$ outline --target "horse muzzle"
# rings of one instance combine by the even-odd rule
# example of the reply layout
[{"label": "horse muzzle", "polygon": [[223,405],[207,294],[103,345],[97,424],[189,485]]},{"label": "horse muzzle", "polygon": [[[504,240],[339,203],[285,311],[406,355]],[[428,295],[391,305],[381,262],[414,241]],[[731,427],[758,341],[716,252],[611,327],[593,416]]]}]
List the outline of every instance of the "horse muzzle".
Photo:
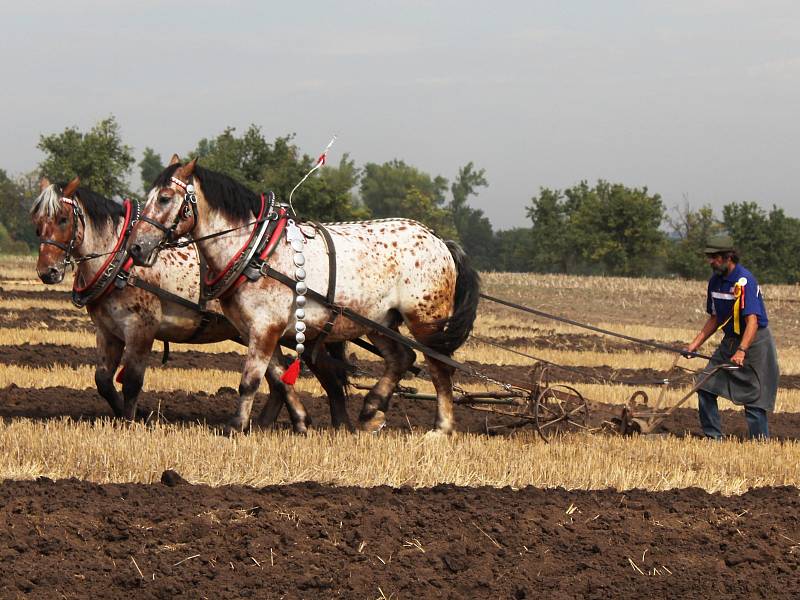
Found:
[{"label": "horse muzzle", "polygon": [[45,284],[58,284],[63,280],[64,276],[64,270],[58,268],[54,266],[50,266],[48,269],[42,272],[37,269],[37,274],[42,282]]},{"label": "horse muzzle", "polygon": [[159,245],[153,242],[142,240],[132,244],[131,244],[128,250],[130,255],[133,259],[134,264],[138,266],[151,267],[156,261],[159,249]]}]

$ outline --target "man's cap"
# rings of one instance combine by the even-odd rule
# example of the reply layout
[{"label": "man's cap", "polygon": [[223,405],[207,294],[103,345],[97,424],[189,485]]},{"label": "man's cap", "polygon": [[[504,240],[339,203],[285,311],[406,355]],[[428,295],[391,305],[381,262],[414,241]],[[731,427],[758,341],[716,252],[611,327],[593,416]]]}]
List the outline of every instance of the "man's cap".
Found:
[{"label": "man's cap", "polygon": [[723,233],[715,235],[708,239],[706,247],[704,251],[705,254],[714,254],[726,252],[731,252],[736,251],[732,237],[728,234]]}]

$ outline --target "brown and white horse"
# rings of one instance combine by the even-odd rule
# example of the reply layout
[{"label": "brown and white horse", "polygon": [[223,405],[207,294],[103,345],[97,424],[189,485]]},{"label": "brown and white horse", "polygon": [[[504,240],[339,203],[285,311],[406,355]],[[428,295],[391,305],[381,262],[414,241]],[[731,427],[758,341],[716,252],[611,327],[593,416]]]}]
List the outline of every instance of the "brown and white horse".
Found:
[{"label": "brown and white horse", "polygon": [[[96,328],[98,361],[95,373],[96,386],[101,396],[107,400],[115,416],[131,419],[135,418],[137,401],[143,382],[147,358],[155,339],[172,342],[210,343],[239,338],[236,329],[224,318],[207,318],[201,327],[202,313],[128,284],[118,290],[111,281],[102,294],[85,305]],[[123,240],[129,208],[80,186],[77,178],[62,188],[43,179],[41,193],[33,203],[31,213],[40,241],[37,274],[45,284],[54,284],[63,281],[67,264],[74,259],[78,262],[72,296],[83,294],[92,295],[91,290],[100,280],[114,255],[111,251]],[[130,274],[150,284],[195,303],[199,296],[199,262],[195,248],[189,245],[186,249],[166,251],[160,264],[152,269],[132,269]],[[305,432],[310,421],[304,408],[294,392],[279,380],[284,370],[278,352],[266,372],[271,395],[259,418],[259,425],[266,426],[275,420],[283,404],[287,405],[295,431]],[[343,395],[339,374],[330,367],[328,380],[320,380],[328,393],[337,396]],[[122,400],[114,385],[114,373],[121,364]],[[208,312],[221,314],[218,302],[208,305]],[[105,255],[91,259],[94,254]]]},{"label": "brown and white horse", "polygon": [[[334,245],[336,274],[335,303],[394,330],[404,322],[415,339],[448,357],[467,339],[475,318],[479,296],[479,278],[456,243],[444,242],[422,224],[404,218],[369,221],[325,224]],[[253,229],[249,224],[263,209],[263,199],[229,177],[201,167],[194,160],[184,165],[174,162],[158,177],[130,239],[130,254],[139,265],[152,265],[165,241],[191,232],[212,273],[219,277],[229,268]],[[294,290],[272,278],[263,277],[237,287],[221,299],[222,310],[248,344],[248,352],[240,386],[240,409],[231,426],[242,428],[248,425],[254,393],[281,336],[294,333],[296,309]],[[388,337],[343,316],[335,320],[326,340],[349,340],[366,334],[385,359],[385,371],[366,397],[359,419],[361,429],[374,432],[383,426],[389,401],[399,380],[413,363],[415,352]],[[323,235],[311,235],[311,227],[306,225],[302,243],[307,287],[324,295],[330,277],[328,253]],[[426,356],[437,397],[436,428],[447,434],[453,430],[452,367]],[[290,239],[280,239],[267,263],[282,274],[295,275],[298,261]],[[305,309],[306,336],[311,342],[332,318],[331,310],[310,298]],[[201,239],[208,235],[240,226],[239,230],[210,239]],[[186,192],[190,182],[194,187],[194,195]]]}]

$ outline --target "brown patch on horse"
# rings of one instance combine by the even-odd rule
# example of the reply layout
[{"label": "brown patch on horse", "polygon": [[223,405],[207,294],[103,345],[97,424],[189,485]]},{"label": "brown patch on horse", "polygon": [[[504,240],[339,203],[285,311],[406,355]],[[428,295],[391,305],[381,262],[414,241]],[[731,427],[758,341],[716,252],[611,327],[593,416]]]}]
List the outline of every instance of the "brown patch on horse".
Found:
[{"label": "brown patch on horse", "polygon": [[66,198],[70,198],[73,196],[80,184],[80,178],[77,176],[71,180],[65,187],[63,191],[63,196]]},{"label": "brown patch on horse", "polygon": [[176,173],[178,177],[183,180],[187,180],[191,177],[194,172],[197,162],[197,158],[193,158],[190,162],[183,166],[178,169]]}]

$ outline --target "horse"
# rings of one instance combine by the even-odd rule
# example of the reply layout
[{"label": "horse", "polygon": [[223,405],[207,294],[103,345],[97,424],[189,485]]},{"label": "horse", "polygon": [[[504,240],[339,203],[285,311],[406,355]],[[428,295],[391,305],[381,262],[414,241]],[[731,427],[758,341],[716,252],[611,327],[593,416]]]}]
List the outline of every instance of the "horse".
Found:
[{"label": "horse", "polygon": [[[372,433],[382,428],[395,386],[416,359],[413,351],[391,336],[337,314],[336,306],[344,307],[395,331],[403,322],[417,341],[448,357],[468,339],[479,302],[480,278],[457,243],[443,241],[421,223],[401,218],[317,225],[297,224],[280,210],[270,212],[261,196],[226,175],[198,166],[195,159],[183,165],[175,158],[157,178],[131,236],[130,251],[136,265],[153,266],[161,249],[176,237],[192,235],[210,270],[206,284],[228,280],[236,282],[222,291],[220,298],[222,310],[249,346],[239,389],[239,410],[230,422],[231,428],[245,428],[249,421],[254,393],[280,337],[295,330],[298,341],[321,339],[343,341],[367,335],[385,360],[383,373],[367,394],[359,416],[359,428]],[[426,354],[426,361],[438,400],[434,428],[441,433],[451,433],[454,427],[452,377],[452,366]],[[260,264],[254,258],[248,277],[227,277],[233,266],[241,267],[241,256],[251,257],[253,248],[248,244],[266,221],[277,221],[286,235],[273,229],[268,246],[259,246]],[[306,290],[325,290],[335,275],[336,287],[327,294],[333,301],[327,305],[301,295]],[[262,275],[270,269],[281,273],[294,286]]]},{"label": "horse", "polygon": [[[85,306],[96,328],[97,360],[95,379],[98,392],[108,403],[115,416],[133,420],[137,414],[137,400],[143,384],[146,360],[155,339],[171,342],[206,344],[228,340],[239,341],[237,330],[222,315],[216,302],[203,307],[191,301],[199,296],[200,267],[196,250],[192,247],[165,252],[164,259],[158,268],[135,270],[126,254],[125,239],[138,213],[139,206],[127,201],[122,205],[80,185],[77,177],[63,187],[42,179],[41,192],[32,205],[31,214],[40,242],[36,272],[44,284],[61,283],[70,262],[77,261],[72,297],[77,306]],[[258,424],[264,428],[274,422],[283,404],[287,405],[294,431],[303,434],[311,422],[296,393],[280,381],[283,369],[279,350],[265,373],[271,394],[258,419]],[[343,377],[340,371],[329,365],[327,370],[320,370],[321,382],[329,395],[342,396]],[[122,382],[122,399],[114,385],[114,373],[122,365],[117,380]]]}]

